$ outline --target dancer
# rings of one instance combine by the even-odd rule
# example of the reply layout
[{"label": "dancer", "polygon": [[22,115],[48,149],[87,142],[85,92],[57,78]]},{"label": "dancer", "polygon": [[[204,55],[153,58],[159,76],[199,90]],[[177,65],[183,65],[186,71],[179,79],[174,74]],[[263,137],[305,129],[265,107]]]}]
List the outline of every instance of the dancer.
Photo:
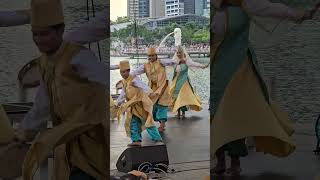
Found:
[{"label": "dancer", "polygon": [[142,65],[132,72],[131,75],[136,76],[141,74],[146,73],[147,77],[149,81],[149,87],[153,90],[154,96],[150,99],[154,102],[153,111],[153,116],[154,120],[160,122],[160,127],[158,128],[161,133],[165,130],[165,124],[168,118],[167,115],[168,111],[168,107],[171,105],[172,101],[169,94],[170,92],[169,80],[167,78],[165,66],[171,66],[178,63],[171,59],[159,59],[155,48],[152,47],[147,50],[148,62]]},{"label": "dancer", "polygon": [[[312,18],[312,13],[308,11],[301,11],[291,8],[279,3],[272,3],[267,0],[217,0],[213,2],[216,10],[215,16],[213,17],[214,43],[213,57],[211,67],[211,90],[210,94],[211,126],[211,154],[216,155],[218,163],[210,172],[214,174],[223,174],[225,171],[227,175],[239,175],[241,171],[240,164],[240,157],[244,157],[248,154],[244,138],[249,137],[254,137],[257,152],[262,152],[279,157],[285,157],[291,154],[295,150],[295,146],[292,141],[291,136],[294,131],[287,114],[281,111],[280,107],[275,104],[269,97],[269,93],[257,66],[257,60],[253,50],[248,43],[249,35],[250,15],[278,18],[288,18],[296,22],[301,22],[304,20]],[[226,150],[231,158],[231,167],[226,170],[225,152]],[[215,39],[221,39],[221,41],[215,41]]]},{"label": "dancer", "polygon": [[130,68],[129,61],[121,61],[119,66],[120,68],[120,73],[123,79],[122,82],[123,87],[120,95],[117,100],[117,105],[121,106],[118,112],[120,116],[120,114],[127,113],[126,118],[125,127],[127,135],[131,137],[132,143],[127,146],[141,146],[142,137],[141,133],[143,129],[146,129],[152,140],[157,143],[161,143],[162,139],[154,123],[152,112],[153,104],[148,95],[152,96],[153,93],[151,89],[138,78],[130,75]]},{"label": "dancer", "polygon": [[176,116],[180,119],[181,113],[182,111],[182,118],[185,118],[185,111],[189,109],[197,111],[201,111],[202,110],[200,98],[194,92],[189,79],[188,73],[189,67],[202,68],[206,68],[206,65],[203,65],[199,63],[194,62],[189,56],[185,49],[185,48],[181,46],[181,45],[177,47],[177,50],[173,58],[176,61],[178,65],[174,65],[174,74],[173,79],[170,90],[170,94],[173,100],[173,104],[171,108],[173,113],[177,112],[178,110],[178,115]]},{"label": "dancer", "polygon": [[[38,59],[39,63],[39,67],[42,77],[35,101],[34,105],[22,122],[18,135],[19,141],[28,141],[33,139],[34,135],[38,134],[28,152],[25,158],[23,166],[23,179],[28,180],[32,179],[41,161],[45,160],[52,150],[54,150],[54,179],[64,180],[83,179],[107,179],[109,163],[107,153],[109,151],[106,144],[109,139],[107,135],[109,124],[107,120],[107,81],[106,68],[98,60],[94,53],[82,46],[63,41],[64,24],[64,20],[61,2],[58,0],[31,0],[31,23],[33,39],[38,48],[42,54]],[[46,129],[46,120],[48,116],[52,119],[53,125],[53,129]]]}]

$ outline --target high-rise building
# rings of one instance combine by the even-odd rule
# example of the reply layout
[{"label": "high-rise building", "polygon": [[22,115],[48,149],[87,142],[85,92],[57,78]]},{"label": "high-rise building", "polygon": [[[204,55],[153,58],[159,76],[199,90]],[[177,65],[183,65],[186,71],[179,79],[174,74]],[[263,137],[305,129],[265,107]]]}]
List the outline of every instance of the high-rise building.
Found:
[{"label": "high-rise building", "polygon": [[164,17],[165,15],[166,0],[150,0],[149,5],[150,3],[150,13],[149,13],[152,18]]},{"label": "high-rise building", "polygon": [[199,3],[195,1],[197,0],[183,0],[184,4],[184,14],[195,14],[195,9],[196,3]]},{"label": "high-rise building", "polygon": [[205,5],[203,12],[203,16],[210,17],[210,0],[205,0],[204,3],[204,7]]},{"label": "high-rise building", "polygon": [[150,9],[149,0],[139,0],[139,17],[147,17],[151,16],[149,14],[150,10],[148,9]]},{"label": "high-rise building", "polygon": [[130,17],[149,17],[149,0],[127,0],[127,16]]},{"label": "high-rise building", "polygon": [[195,0],[195,4],[194,8],[195,6],[195,10],[194,14],[201,16],[204,14],[204,2],[207,0]]},{"label": "high-rise building", "polygon": [[181,0],[166,0],[165,3],[165,16],[175,16],[184,14],[184,2]]}]

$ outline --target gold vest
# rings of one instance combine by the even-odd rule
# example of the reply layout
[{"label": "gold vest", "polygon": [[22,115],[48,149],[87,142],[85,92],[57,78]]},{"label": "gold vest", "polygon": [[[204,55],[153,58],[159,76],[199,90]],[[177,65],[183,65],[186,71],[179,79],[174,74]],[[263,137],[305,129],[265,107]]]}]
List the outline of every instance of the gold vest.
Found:
[{"label": "gold vest", "polygon": [[156,96],[152,99],[153,103],[156,103],[158,101],[159,104],[163,106],[170,106],[172,103],[172,101],[169,94],[170,92],[169,82],[166,74],[165,67],[161,64],[159,60],[158,60],[154,62],[149,62],[143,65],[147,76],[149,80],[149,85],[153,91],[153,92],[158,95]]},{"label": "gold vest", "polygon": [[120,114],[126,111],[127,115],[125,124],[125,128],[128,136],[130,136],[130,126],[132,118],[133,114],[134,115],[138,117],[142,120],[142,130],[146,127],[150,127],[154,126],[154,122],[152,113],[153,107],[153,103],[146,93],[142,90],[137,87],[134,86],[132,80],[133,82],[134,77],[130,75],[127,79],[123,79],[122,81],[123,89],[124,90],[126,94],[126,98],[127,102],[121,106],[120,110],[119,111]]},{"label": "gold vest", "polygon": [[109,165],[107,144],[110,139],[106,137],[109,126],[107,122],[107,89],[102,85],[88,81],[88,79],[82,78],[78,75],[70,64],[72,57],[78,53],[83,47],[68,43],[63,43],[57,53],[51,57],[43,55],[39,58],[39,66],[43,80],[46,85],[50,100],[50,107],[54,129],[47,130],[37,136],[36,139],[26,157],[23,171],[25,180],[31,180],[34,173],[38,165],[38,161],[44,160],[50,151],[55,150],[55,156],[54,179],[65,180],[69,179],[71,168],[77,167],[94,177],[98,179],[107,179]]},{"label": "gold vest", "polygon": [[1,105],[0,106],[0,146],[3,145],[5,145],[9,143],[13,140],[14,136],[14,130],[10,123],[9,119],[5,111]]}]

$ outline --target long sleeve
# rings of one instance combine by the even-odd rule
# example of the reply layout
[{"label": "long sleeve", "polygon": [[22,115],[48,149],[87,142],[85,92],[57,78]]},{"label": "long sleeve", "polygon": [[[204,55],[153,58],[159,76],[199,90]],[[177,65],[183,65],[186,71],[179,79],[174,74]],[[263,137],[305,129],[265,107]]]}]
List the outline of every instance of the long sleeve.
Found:
[{"label": "long sleeve", "polygon": [[30,22],[30,11],[28,10],[19,10],[15,11],[1,11],[0,14],[0,27],[18,26],[19,25],[29,24]]},{"label": "long sleeve", "polygon": [[108,74],[109,73],[106,66],[103,63],[99,62],[97,58],[93,52],[89,50],[81,50],[77,55],[73,57],[71,64],[73,65],[80,76],[86,78],[90,81],[97,82],[107,87],[109,83]]},{"label": "long sleeve", "polygon": [[[80,44],[85,44],[99,41],[108,38],[108,31],[107,20],[108,14],[107,10],[105,10],[100,13],[98,13],[96,17],[91,19],[90,21],[81,25],[77,28],[76,29],[65,34],[64,39],[65,41],[72,42]],[[18,26],[19,25],[30,24],[30,10],[19,10],[15,11],[1,11],[0,14],[0,27]]]},{"label": "long sleeve", "polygon": [[164,66],[172,66],[173,65],[178,63],[172,59],[159,59],[161,64]]},{"label": "long sleeve", "polygon": [[121,89],[121,92],[118,98],[117,99],[117,105],[120,105],[125,102],[126,96],[124,89]]},{"label": "long sleeve", "polygon": [[49,100],[49,96],[48,96],[46,87],[43,81],[41,81],[36,94],[34,104],[30,111],[27,113],[22,122],[20,128],[23,130],[33,130],[38,131],[42,129],[46,128],[47,122],[50,117]]},{"label": "long sleeve", "polygon": [[[292,8],[289,7],[284,4],[280,3],[273,3],[268,0],[243,0],[242,4],[242,8],[250,15],[253,16],[257,16],[275,18],[288,18],[294,21],[298,21],[302,19],[304,13],[303,11]],[[226,19],[227,21],[225,10],[223,9],[218,9],[212,19],[213,21],[212,25],[213,24],[212,28],[215,35],[222,36],[224,35],[226,27]]]},{"label": "long sleeve", "polygon": [[288,18],[295,21],[301,20],[304,14],[304,11],[299,10],[289,7],[284,4],[280,3],[273,3],[268,0],[245,0],[242,6],[245,11],[249,14],[256,16],[268,17],[275,18]]},{"label": "long sleeve", "polygon": [[114,70],[119,69],[119,65],[110,65],[110,70]]},{"label": "long sleeve", "polygon": [[108,38],[108,29],[107,22],[108,12],[106,8],[104,11],[103,11],[94,18],[92,19],[88,22],[82,25],[78,28],[66,34],[64,38],[65,41],[73,42],[81,44],[85,44],[93,42],[97,42],[104,39]]},{"label": "long sleeve", "polygon": [[205,66],[205,65],[202,64],[197,62],[191,61],[189,61],[187,62],[188,66],[197,68],[201,68]]},{"label": "long sleeve", "polygon": [[135,76],[137,76],[145,73],[144,65],[139,66],[137,69],[132,70],[130,73],[130,75]]},{"label": "long sleeve", "polygon": [[133,85],[137,87],[142,89],[145,93],[149,94],[153,92],[151,88],[137,77],[135,77],[135,79],[133,81]]}]

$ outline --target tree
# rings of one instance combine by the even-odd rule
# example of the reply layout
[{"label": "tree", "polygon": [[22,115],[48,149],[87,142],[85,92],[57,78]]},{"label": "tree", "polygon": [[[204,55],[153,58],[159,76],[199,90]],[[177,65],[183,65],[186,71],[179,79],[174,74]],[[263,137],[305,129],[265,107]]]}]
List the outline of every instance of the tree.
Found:
[{"label": "tree", "polygon": [[210,40],[210,34],[209,30],[205,29],[201,29],[197,31],[193,34],[192,39],[192,41],[196,43],[208,43]]},{"label": "tree", "polygon": [[[115,31],[110,36],[116,38],[125,43],[130,43],[131,37],[136,37],[143,40],[144,44],[159,44],[162,39],[168,34],[173,32],[175,28],[181,28],[182,34],[182,44],[189,44],[194,42],[197,43],[208,43],[210,35],[208,26],[200,26],[193,22],[189,22],[183,25],[180,25],[176,23],[171,23],[164,27],[155,29],[150,31],[146,26],[141,25],[137,25],[135,30],[135,25],[133,24],[128,25],[126,28]],[[166,42],[167,45],[174,43],[174,38],[170,37]],[[123,18],[118,19],[119,21],[123,21]]]}]

